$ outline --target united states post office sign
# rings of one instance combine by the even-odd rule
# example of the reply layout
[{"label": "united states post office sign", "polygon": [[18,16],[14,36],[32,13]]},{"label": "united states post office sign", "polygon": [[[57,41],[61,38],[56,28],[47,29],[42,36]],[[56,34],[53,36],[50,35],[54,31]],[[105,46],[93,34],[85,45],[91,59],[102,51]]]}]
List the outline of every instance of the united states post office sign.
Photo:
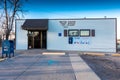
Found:
[{"label": "united states post office sign", "polygon": [[59,21],[60,24],[61,25],[65,28],[68,28],[68,26],[75,26],[76,21],[72,20],[63,20]]},{"label": "united states post office sign", "polygon": [[73,44],[80,44],[85,45],[89,45],[91,40],[89,39],[91,38],[84,38],[78,37],[74,37],[73,40]]}]

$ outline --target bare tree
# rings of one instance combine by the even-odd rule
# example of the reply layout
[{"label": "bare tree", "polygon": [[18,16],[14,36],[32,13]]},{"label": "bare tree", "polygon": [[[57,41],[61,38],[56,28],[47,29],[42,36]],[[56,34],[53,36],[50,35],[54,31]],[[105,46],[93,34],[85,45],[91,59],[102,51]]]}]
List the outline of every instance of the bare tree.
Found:
[{"label": "bare tree", "polygon": [[11,30],[12,32],[14,22],[16,18],[20,18],[19,14],[21,13],[23,16],[23,11],[24,13],[23,8],[23,3],[24,3],[28,0],[0,0],[0,10],[1,14],[0,15],[0,23],[3,28],[5,32],[6,38],[8,40]]}]

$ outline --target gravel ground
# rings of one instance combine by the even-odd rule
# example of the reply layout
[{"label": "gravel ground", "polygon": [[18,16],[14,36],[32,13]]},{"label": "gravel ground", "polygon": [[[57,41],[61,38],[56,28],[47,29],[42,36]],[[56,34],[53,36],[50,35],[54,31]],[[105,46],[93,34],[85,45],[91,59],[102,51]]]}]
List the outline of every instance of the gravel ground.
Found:
[{"label": "gravel ground", "polygon": [[120,57],[105,56],[95,56],[85,55],[81,55],[81,56],[85,61],[93,70],[101,79],[102,80],[120,80]]}]

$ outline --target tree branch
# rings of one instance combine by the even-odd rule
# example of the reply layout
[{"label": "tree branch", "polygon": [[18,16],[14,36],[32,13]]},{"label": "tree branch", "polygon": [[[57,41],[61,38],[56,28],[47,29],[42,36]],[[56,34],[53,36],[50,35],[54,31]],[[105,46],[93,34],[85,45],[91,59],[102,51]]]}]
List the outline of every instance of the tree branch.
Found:
[{"label": "tree branch", "polygon": [[[20,19],[18,12],[19,13],[20,11],[23,15],[23,11],[22,7],[23,5],[22,4],[22,0],[0,0],[0,7],[2,3],[4,13],[0,15],[0,19],[2,19],[3,18],[5,21],[5,25],[3,25],[6,29],[6,33],[5,31],[6,35],[6,39],[8,39],[10,33],[13,28],[14,21],[17,15]],[[29,1],[27,0],[23,0],[23,2]],[[2,1],[2,2],[1,3],[1,1]],[[4,16],[5,16],[6,17],[4,17]],[[3,23],[2,22],[2,24],[3,24]],[[2,17],[2,16],[3,16],[3,17]]]},{"label": "tree branch", "polygon": [[4,0],[4,7],[6,20],[6,26],[8,29],[8,17],[7,6],[7,2],[8,1]]}]

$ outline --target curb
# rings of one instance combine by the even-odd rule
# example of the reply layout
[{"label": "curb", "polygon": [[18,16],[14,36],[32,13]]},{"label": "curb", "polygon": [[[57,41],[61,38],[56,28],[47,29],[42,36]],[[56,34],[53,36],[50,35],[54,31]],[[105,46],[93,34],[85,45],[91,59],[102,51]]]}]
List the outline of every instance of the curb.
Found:
[{"label": "curb", "polygon": [[41,54],[46,55],[65,55],[65,52],[44,52]]},{"label": "curb", "polygon": [[7,58],[1,58],[0,61],[1,62],[5,60]]},{"label": "curb", "polygon": [[106,53],[83,53],[83,55],[87,55],[94,56],[109,56],[116,57],[120,57],[120,53],[106,54],[108,53],[104,54]]},{"label": "curb", "polygon": [[103,53],[85,53],[82,55],[86,55],[95,56],[105,56],[105,54]]},{"label": "curb", "polygon": [[118,53],[114,53],[116,54],[112,54],[111,56],[116,57],[120,57],[120,54]]}]

